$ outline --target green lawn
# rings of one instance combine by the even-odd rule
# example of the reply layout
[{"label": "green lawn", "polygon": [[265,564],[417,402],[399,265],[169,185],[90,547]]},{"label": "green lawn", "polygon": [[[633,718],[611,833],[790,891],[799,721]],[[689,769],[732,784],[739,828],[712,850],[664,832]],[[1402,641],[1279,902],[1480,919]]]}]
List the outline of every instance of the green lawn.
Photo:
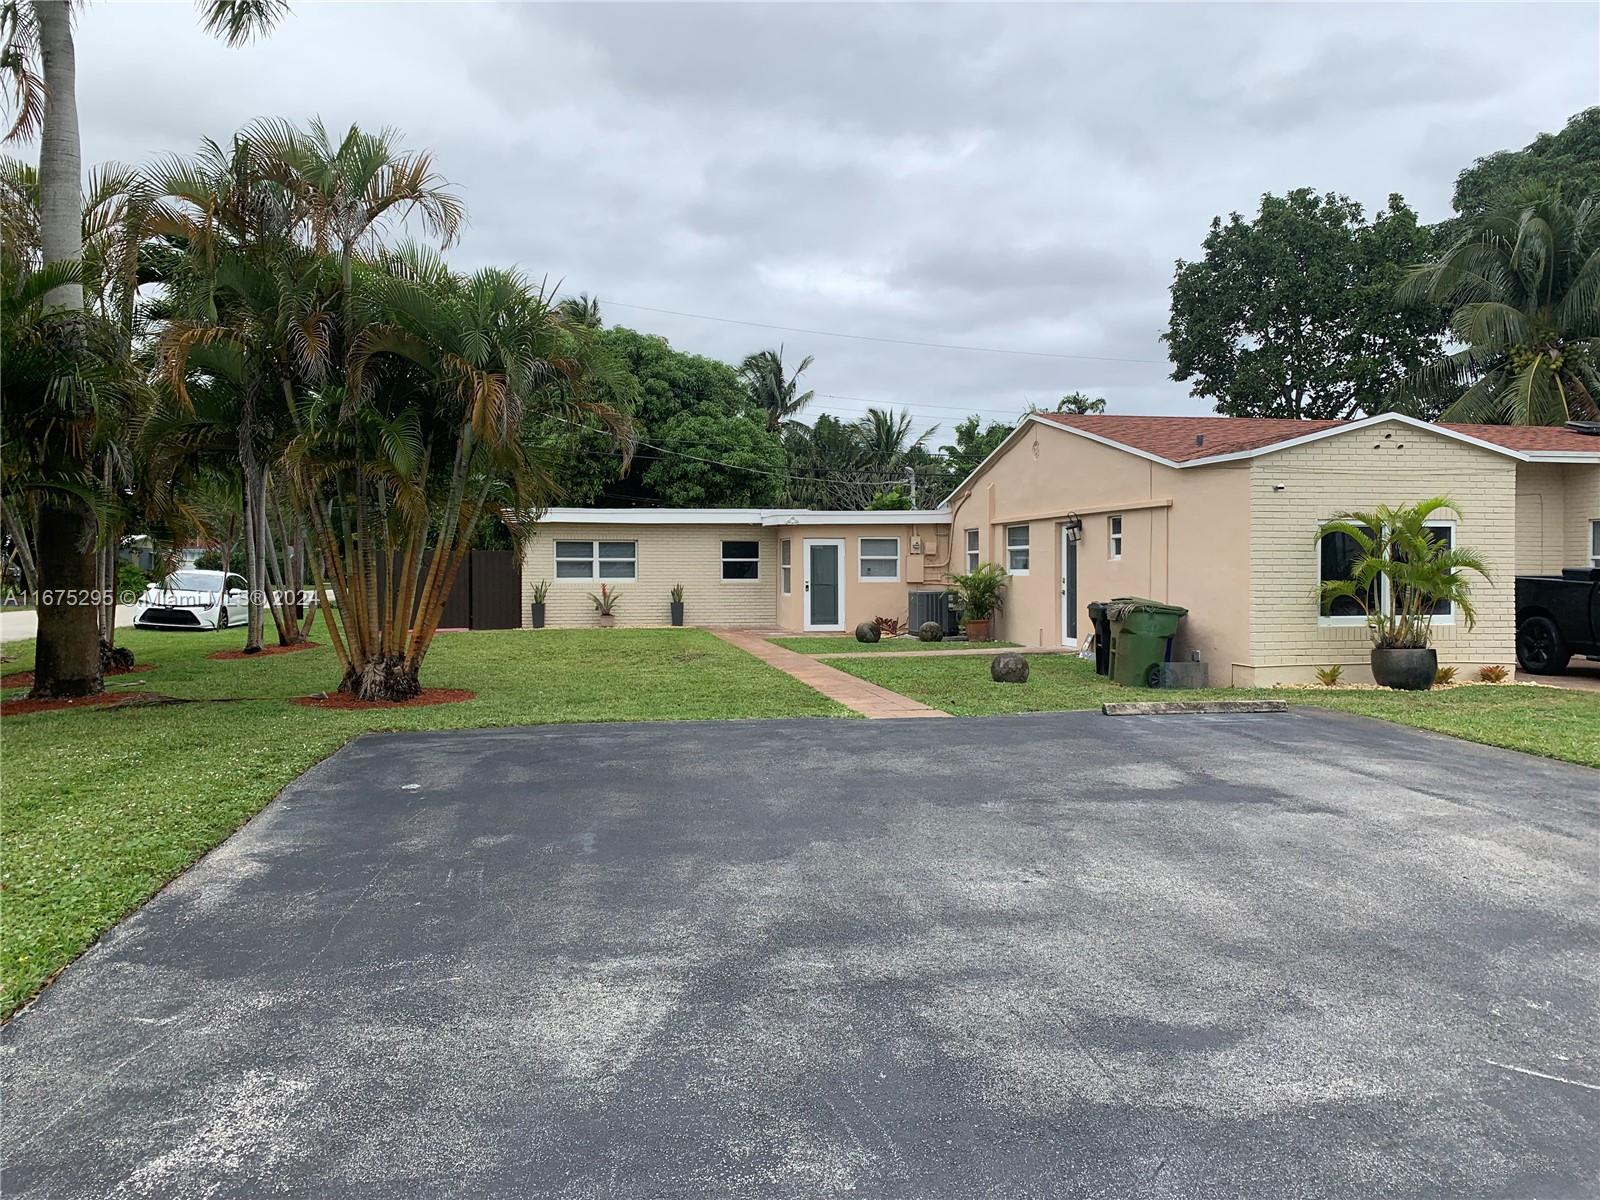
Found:
[{"label": "green lawn", "polygon": [[772,643],[807,655],[819,655],[864,652],[869,653],[889,653],[971,649],[995,649],[1011,647],[1017,643],[1001,641],[961,642],[957,641],[923,642],[914,637],[899,637],[872,643],[861,643],[852,636],[806,636],[802,637],[775,637],[767,639]]},{"label": "green lawn", "polygon": [[1148,698],[1273,698],[1384,719],[1492,745],[1600,767],[1600,694],[1524,685],[1475,686],[1423,693],[1343,689],[1217,689],[1153,694],[1142,689],[1123,688],[1095,675],[1091,664],[1068,655],[1030,655],[1030,679],[1025,685],[996,684],[989,678],[989,659],[973,657],[833,661],[835,667],[952,714],[966,716],[1098,708],[1103,701]]},{"label": "green lawn", "polygon": [[[851,715],[846,709],[711,635],[695,630],[514,631],[440,635],[424,667],[424,685],[472,689],[478,698],[465,703],[426,708],[347,712],[314,710],[286,703],[284,698],[336,688],[339,674],[331,648],[232,662],[206,661],[207,652],[242,645],[240,630],[217,633],[119,632],[119,640],[157,670],[108,681],[115,690],[145,690],[207,703],[33,714],[6,718],[0,731],[0,905],[0,1015],[7,1015],[105,930],[254,814],[287,783],[361,731],[447,728],[563,722]],[[32,642],[6,643],[6,674],[32,667]]]}]

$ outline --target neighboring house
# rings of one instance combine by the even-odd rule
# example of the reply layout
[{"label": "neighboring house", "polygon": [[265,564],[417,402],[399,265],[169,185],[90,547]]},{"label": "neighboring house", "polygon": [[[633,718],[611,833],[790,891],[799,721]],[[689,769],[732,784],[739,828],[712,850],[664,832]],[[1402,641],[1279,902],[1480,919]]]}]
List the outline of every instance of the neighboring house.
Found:
[{"label": "neighboring house", "polygon": [[524,620],[534,583],[549,580],[548,619],[552,626],[586,626],[595,620],[588,593],[608,581],[624,593],[616,611],[620,624],[666,625],[671,586],[684,584],[688,624],[839,632],[878,615],[908,619],[953,574],[986,560],[1003,564],[1011,577],[996,634],[1025,644],[1078,645],[1088,630],[1089,601],[1137,594],[1188,607],[1175,652],[1207,661],[1213,684],[1243,686],[1310,679],[1316,666],[1340,662],[1355,679],[1367,668],[1367,636],[1359,612],[1319,610],[1317,581],[1345,570],[1349,548],[1336,539],[1316,542],[1319,523],[1339,512],[1450,494],[1465,510],[1439,522],[1439,535],[1476,548],[1489,563],[1492,579],[1475,583],[1478,624],[1472,632],[1449,611],[1435,619],[1441,662],[1466,666],[1514,662],[1513,576],[1600,562],[1600,437],[1572,429],[1431,424],[1392,414],[1346,422],[1032,414],[935,511],[826,513],[785,510],[560,509],[547,512],[523,559]]},{"label": "neighboring house", "polygon": [[1002,563],[1013,573],[999,635],[1020,642],[1075,644],[1087,629],[1087,601],[1134,594],[1188,607],[1175,652],[1207,661],[1213,684],[1243,686],[1310,680],[1317,666],[1339,662],[1356,679],[1368,668],[1366,632],[1359,611],[1320,611],[1317,582],[1346,570],[1349,550],[1341,538],[1315,539],[1320,523],[1338,513],[1450,494],[1465,511],[1439,523],[1439,533],[1481,552],[1493,577],[1473,587],[1479,622],[1471,632],[1449,611],[1436,616],[1434,638],[1442,662],[1467,666],[1514,662],[1514,575],[1589,563],[1600,520],[1600,437],[1571,429],[1431,424],[1393,414],[1350,421],[1033,414],[949,498],[953,535],[971,558]]},{"label": "neighboring house", "polygon": [[667,625],[672,586],[683,584],[687,623],[694,625],[788,629],[798,631],[842,631],[880,615],[906,619],[914,592],[940,592],[949,568],[949,513],[935,511],[830,512],[764,509],[633,509],[549,509],[525,551],[522,574],[526,616],[536,583],[548,581],[547,620],[552,627],[594,624],[594,607],[588,596],[606,582],[622,593],[615,612],[619,625]]}]

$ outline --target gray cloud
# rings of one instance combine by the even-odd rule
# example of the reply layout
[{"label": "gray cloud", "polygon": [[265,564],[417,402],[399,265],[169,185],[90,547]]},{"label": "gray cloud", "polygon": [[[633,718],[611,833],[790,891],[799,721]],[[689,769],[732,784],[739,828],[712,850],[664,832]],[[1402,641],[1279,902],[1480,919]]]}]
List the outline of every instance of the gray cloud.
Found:
[{"label": "gray cloud", "polygon": [[[1584,6],[1373,5],[440,5],[298,5],[273,37],[236,52],[204,36],[188,6],[91,5],[79,19],[79,91],[87,158],[140,160],[222,137],[258,114],[400,127],[463,191],[473,223],[451,257],[463,266],[506,262],[600,296],[608,317],[727,361],[770,343],[817,358],[808,380],[845,417],[872,403],[903,405],[947,430],[965,410],[1005,415],[1076,389],[1107,395],[1117,411],[1201,411],[1168,374],[1161,342],[1173,260],[1196,255],[1212,215],[1253,209],[1261,193],[1305,186],[1349,193],[1371,208],[1398,190],[1430,220],[1445,216],[1454,175],[1479,155],[1524,143],[1597,99],[1597,10]],[[624,304],[862,335],[1087,356],[1071,359],[966,353],[774,331],[647,312]],[[1507,70],[1505,52],[1532,27],[1544,45],[1537,70]]]}]

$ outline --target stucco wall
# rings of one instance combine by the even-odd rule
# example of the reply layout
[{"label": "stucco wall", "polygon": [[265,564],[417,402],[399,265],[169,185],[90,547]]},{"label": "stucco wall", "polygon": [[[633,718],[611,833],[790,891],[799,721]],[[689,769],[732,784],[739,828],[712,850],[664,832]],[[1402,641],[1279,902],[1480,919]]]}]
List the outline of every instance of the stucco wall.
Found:
[{"label": "stucco wall", "polygon": [[[774,626],[778,578],[777,530],[750,525],[595,525],[543,526],[527,544],[523,573],[523,622],[530,625],[533,588],[541,580],[548,580],[547,625],[551,627],[589,627],[598,624],[589,593],[597,591],[601,581],[556,578],[553,545],[558,540],[636,541],[637,545],[637,580],[609,582],[622,594],[615,611],[618,626],[667,626],[670,622],[670,590],[675,583],[684,584],[687,625],[766,628]],[[754,582],[721,580],[721,542],[725,539],[760,543],[760,578]]]},{"label": "stucco wall", "polygon": [[1251,533],[1250,654],[1233,672],[1236,685],[1312,680],[1316,666],[1342,663],[1346,679],[1370,679],[1368,634],[1363,626],[1332,626],[1319,622],[1316,595],[1320,563],[1314,536],[1321,521],[1342,511],[1415,501],[1446,493],[1464,508],[1456,533],[1458,545],[1474,548],[1485,558],[1493,582],[1473,578],[1478,625],[1470,632],[1463,623],[1435,626],[1433,639],[1441,664],[1457,664],[1467,671],[1488,663],[1514,664],[1514,579],[1517,568],[1517,465],[1514,460],[1427,431],[1396,424],[1340,434],[1250,460]]},{"label": "stucco wall", "polygon": [[[1088,602],[1138,594],[1190,608],[1174,650],[1181,658],[1196,653],[1211,666],[1212,683],[1228,684],[1230,664],[1245,655],[1247,635],[1249,470],[1246,463],[1180,471],[1043,424],[1035,424],[999,456],[955,500],[950,542],[957,569],[964,569],[965,530],[978,529],[981,560],[1005,564],[1006,527],[1026,523],[1030,529],[1030,567],[1027,576],[1012,576],[996,634],[1026,644],[1056,645],[1062,641],[1062,522],[1069,512],[1078,514],[1084,527],[1077,549],[1077,633],[1080,642],[1089,631]],[[1123,516],[1122,557],[1109,557],[1110,515]]]},{"label": "stucco wall", "polygon": [[[804,632],[804,542],[836,539],[844,542],[841,569],[843,596],[843,628],[847,631],[880,615],[907,620],[909,591],[942,590],[948,557],[948,526],[937,524],[903,525],[795,525],[766,529],[780,541],[791,540],[792,582],[791,593],[777,596],[776,623],[781,629]],[[860,538],[899,538],[900,571],[898,580],[859,579]]]}]

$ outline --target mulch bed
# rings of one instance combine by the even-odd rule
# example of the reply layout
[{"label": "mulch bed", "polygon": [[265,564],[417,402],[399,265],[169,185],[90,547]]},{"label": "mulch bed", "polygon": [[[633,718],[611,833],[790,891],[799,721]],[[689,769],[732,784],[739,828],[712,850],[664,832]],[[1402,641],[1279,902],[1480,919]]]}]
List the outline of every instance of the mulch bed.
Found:
[{"label": "mulch bed", "polygon": [[363,701],[347,693],[332,693],[292,698],[290,702],[298,705],[322,709],[361,710],[412,707],[424,707],[469,701],[475,698],[475,692],[466,689],[424,688],[418,696],[404,701]]},{"label": "mulch bed", "polygon": [[255,654],[248,654],[241,650],[217,651],[206,655],[207,660],[230,661],[253,659],[308,650],[317,648],[322,644],[309,641],[308,642],[289,645],[273,645],[265,646]]},{"label": "mulch bed", "polygon": [[[32,687],[34,680],[34,673],[29,670],[0,676],[0,690],[7,690],[22,687]],[[156,669],[158,664],[145,663],[124,669],[114,669],[103,672],[106,678],[143,673]]]},{"label": "mulch bed", "polygon": [[0,703],[0,716],[9,717],[45,712],[140,703],[170,703],[172,699],[153,692],[105,692],[90,697],[48,700],[33,700],[25,698],[7,699]]}]

